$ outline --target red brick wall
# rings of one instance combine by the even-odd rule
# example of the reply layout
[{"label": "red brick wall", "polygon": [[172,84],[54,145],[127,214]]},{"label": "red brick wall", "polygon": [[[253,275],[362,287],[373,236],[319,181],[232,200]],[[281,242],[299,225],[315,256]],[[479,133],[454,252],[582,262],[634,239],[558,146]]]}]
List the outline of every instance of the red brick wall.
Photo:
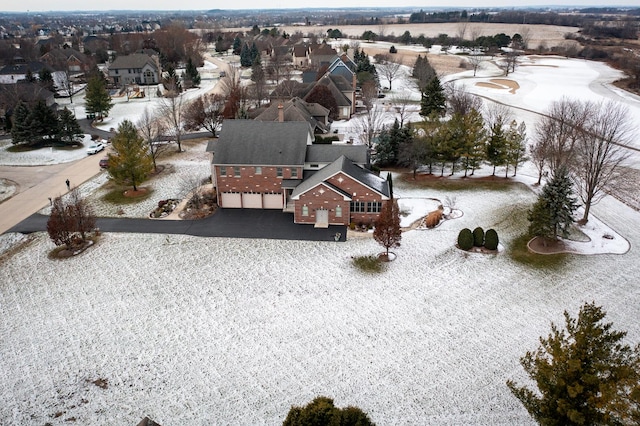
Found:
[{"label": "red brick wall", "polygon": [[[329,224],[349,224],[349,213],[350,203],[348,200],[344,200],[344,196],[323,185],[319,185],[301,195],[299,199],[295,201],[294,223],[310,223],[312,224],[316,222],[316,216],[315,211],[318,209],[324,209],[329,211],[328,216]],[[336,217],[336,206],[342,207],[342,217]],[[308,216],[303,216],[302,213],[304,204],[308,207]]]},{"label": "red brick wall", "polygon": [[[234,166],[226,166],[227,175],[223,177],[220,173],[221,166],[214,166],[218,192],[231,192],[278,193],[282,192],[281,185],[282,179],[296,179],[292,176],[291,167],[282,167],[283,173],[283,177],[277,177],[277,168],[270,166],[262,166],[262,174],[255,174],[255,166],[240,166],[240,177],[235,177],[234,172]],[[302,179],[303,166],[295,167],[299,173],[297,179]]]},{"label": "red brick wall", "polygon": [[[358,223],[373,223],[377,218],[379,213],[350,213],[350,201],[343,200],[343,196],[328,188],[322,185],[318,185],[313,189],[302,194],[296,202],[295,209],[295,223],[315,223],[315,210],[319,208],[324,208],[329,210],[329,224],[343,224],[347,225],[351,222]],[[381,195],[375,191],[344,174],[340,173],[328,180],[332,185],[341,189],[351,196],[353,201],[372,202],[380,202],[384,205],[385,201]],[[342,218],[335,218],[335,207],[339,205],[342,206]],[[305,203],[309,209],[309,216],[302,216],[302,207]],[[321,195],[320,191],[321,189],[325,190]]]}]

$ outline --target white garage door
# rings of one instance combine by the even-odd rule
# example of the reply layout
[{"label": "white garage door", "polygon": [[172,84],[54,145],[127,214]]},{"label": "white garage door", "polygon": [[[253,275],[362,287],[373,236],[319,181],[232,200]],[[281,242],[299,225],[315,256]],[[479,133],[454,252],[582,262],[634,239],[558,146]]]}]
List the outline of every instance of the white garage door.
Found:
[{"label": "white garage door", "polygon": [[242,208],[242,199],[240,193],[221,193],[222,208]]},{"label": "white garage door", "polygon": [[268,209],[283,209],[283,196],[280,192],[276,194],[263,194],[263,208]]},{"label": "white garage door", "polygon": [[262,194],[248,193],[242,193],[242,208],[258,209],[262,209]]}]

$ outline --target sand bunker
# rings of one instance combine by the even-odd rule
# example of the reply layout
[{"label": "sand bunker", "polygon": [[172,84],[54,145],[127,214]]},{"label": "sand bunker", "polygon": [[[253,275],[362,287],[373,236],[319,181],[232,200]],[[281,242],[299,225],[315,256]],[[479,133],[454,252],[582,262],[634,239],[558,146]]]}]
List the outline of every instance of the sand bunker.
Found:
[{"label": "sand bunker", "polygon": [[480,82],[476,83],[476,86],[489,88],[496,89],[509,89],[509,93],[514,94],[520,88],[519,84],[515,81],[507,79],[492,79],[488,82]]}]

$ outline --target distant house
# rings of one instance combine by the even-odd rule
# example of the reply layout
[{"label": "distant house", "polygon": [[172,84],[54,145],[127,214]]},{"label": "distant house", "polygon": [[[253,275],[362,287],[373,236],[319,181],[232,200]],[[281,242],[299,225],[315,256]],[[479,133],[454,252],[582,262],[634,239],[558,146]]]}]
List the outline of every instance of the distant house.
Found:
[{"label": "distant house", "polygon": [[117,57],[109,66],[108,75],[115,85],[120,86],[131,84],[141,84],[148,85],[160,83],[160,68],[156,58],[144,53],[137,53],[129,55]]},{"label": "distant house", "polygon": [[309,60],[313,68],[319,69],[324,66],[329,66],[335,59],[337,55],[337,51],[330,46],[323,43],[324,44],[312,45],[311,44],[310,49]]},{"label": "distant house", "polygon": [[48,65],[43,62],[37,61],[32,61],[27,63],[18,63],[11,65],[7,65],[1,68],[0,69],[0,84],[10,84],[19,82],[21,80],[25,80],[29,70],[36,79],[41,71],[42,69],[47,69],[53,73],[53,69]]},{"label": "distant house", "polygon": [[329,110],[321,105],[316,103],[309,103],[304,101],[297,97],[295,97],[285,102],[273,102],[269,108],[268,108],[255,118],[255,120],[262,121],[306,121],[313,130],[313,134],[322,133],[327,133],[330,127],[329,118]]},{"label": "distant house", "polygon": [[71,48],[66,48],[64,49],[53,49],[43,55],[40,59],[57,71],[63,71],[72,74],[81,74],[90,71],[94,64],[92,58],[78,51]]},{"label": "distant house", "polygon": [[[352,83],[348,81],[341,75],[336,75],[326,74],[315,83],[315,85],[324,85],[329,89],[336,101],[338,108],[338,120],[349,119],[354,112],[355,114],[355,98],[356,90]],[[305,98],[311,91],[310,89]]]},{"label": "distant house", "polygon": [[6,126],[5,119],[12,116],[13,110],[19,102],[26,103],[30,108],[40,101],[44,102],[47,106],[54,110],[57,110],[57,104],[55,103],[54,94],[36,83],[31,83],[21,82],[23,83],[4,84],[0,84],[0,123]]},{"label": "distant house", "polygon": [[298,44],[293,46],[293,62],[295,67],[298,68],[303,69],[309,66],[310,62],[309,57],[309,50],[307,44]]},{"label": "distant house", "polygon": [[218,203],[221,208],[277,209],[287,213],[293,213],[293,222],[303,224],[313,224],[318,227],[326,227],[330,225],[347,225],[352,222],[370,223],[376,220],[384,204],[392,198],[388,182],[367,169],[367,150],[365,145],[312,145],[313,135],[307,122],[263,122],[252,120],[229,120],[224,123],[219,139],[208,142],[207,151],[212,153],[212,180],[217,190]]}]

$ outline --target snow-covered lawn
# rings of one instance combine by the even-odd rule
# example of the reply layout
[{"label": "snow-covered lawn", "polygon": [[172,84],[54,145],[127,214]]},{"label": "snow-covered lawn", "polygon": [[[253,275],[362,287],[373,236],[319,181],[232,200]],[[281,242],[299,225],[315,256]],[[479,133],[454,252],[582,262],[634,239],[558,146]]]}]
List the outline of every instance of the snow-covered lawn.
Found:
[{"label": "snow-covered lawn", "polygon": [[[584,232],[592,238],[583,251],[626,253],[567,257],[558,265],[537,269],[518,263],[509,256],[514,240],[526,226],[526,212],[536,195],[525,183],[502,190],[425,190],[394,179],[394,189],[410,216],[425,213],[441,202],[453,194],[463,215],[433,229],[404,232],[401,247],[394,249],[398,256],[380,275],[367,275],[352,267],[352,257],[382,251],[372,238],[357,238],[344,243],[255,240],[152,235],[105,234],[98,244],[72,260],[58,261],[46,257],[53,245],[45,234],[0,236],[0,402],[0,419],[9,424],[95,424],[135,424],[146,415],[163,425],[227,424],[232,425],[272,425],[281,423],[292,404],[305,404],[318,395],[333,397],[337,406],[356,405],[366,411],[377,424],[445,424],[526,425],[534,423],[505,385],[506,379],[527,380],[518,361],[526,351],[536,349],[539,336],[548,334],[550,321],[561,323],[565,308],[575,315],[582,302],[593,301],[603,306],[616,329],[628,331],[628,342],[639,343],[640,256],[634,248],[640,244],[639,213],[609,196],[591,210],[595,216]],[[125,210],[125,216],[144,217],[160,199],[178,197],[182,190],[178,176],[209,172],[203,144],[192,144],[185,152],[166,161],[175,170],[151,181],[154,199]],[[471,85],[472,89],[535,110],[545,107],[536,92],[546,80],[522,67],[512,77],[523,89],[513,94]],[[504,250],[495,256],[461,252],[454,245],[460,228],[496,228]],[[99,207],[103,174],[81,187],[101,214],[113,215],[109,207]],[[113,122],[142,112],[124,105],[112,113]],[[593,74],[575,71],[575,77],[584,76],[583,91],[593,88]],[[557,68],[544,66],[534,68],[553,80]],[[612,90],[598,83],[591,100]],[[522,182],[531,182],[531,167],[522,167]],[[555,88],[548,98],[555,99],[564,88]],[[562,59],[557,65],[582,66]],[[607,69],[594,65],[600,77]],[[601,238],[609,232],[615,239]],[[146,101],[126,103],[141,106]]]}]

